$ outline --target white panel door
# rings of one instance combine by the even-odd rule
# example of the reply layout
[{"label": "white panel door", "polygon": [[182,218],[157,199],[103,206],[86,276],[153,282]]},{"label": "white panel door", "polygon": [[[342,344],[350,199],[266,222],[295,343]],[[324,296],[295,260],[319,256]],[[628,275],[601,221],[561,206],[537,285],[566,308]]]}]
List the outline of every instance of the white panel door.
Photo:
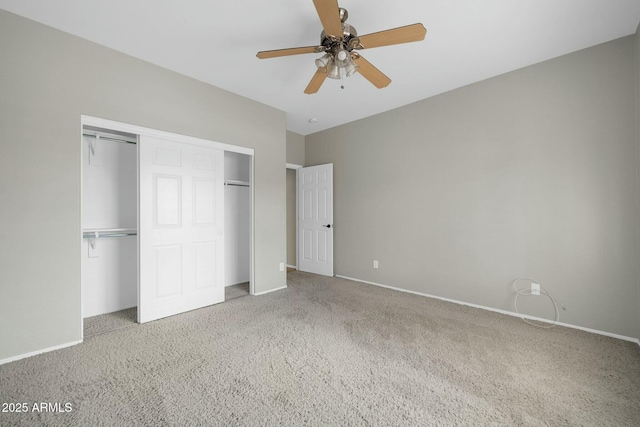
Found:
[{"label": "white panel door", "polygon": [[139,291],[138,322],[142,323],[225,301],[224,299],[224,151],[207,147],[145,136],[141,136],[139,144],[139,208],[140,282]]},{"label": "white panel door", "polygon": [[333,276],[333,164],[327,164],[298,169],[298,270],[329,276]]}]

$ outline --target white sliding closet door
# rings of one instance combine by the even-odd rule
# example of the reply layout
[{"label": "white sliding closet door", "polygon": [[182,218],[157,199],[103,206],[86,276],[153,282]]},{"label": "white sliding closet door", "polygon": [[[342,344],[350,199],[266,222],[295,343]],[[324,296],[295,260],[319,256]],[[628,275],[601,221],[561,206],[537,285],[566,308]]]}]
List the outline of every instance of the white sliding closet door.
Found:
[{"label": "white sliding closet door", "polygon": [[224,151],[203,146],[178,142],[141,135],[139,146],[139,212],[140,276],[138,322],[142,323],[224,301]]}]

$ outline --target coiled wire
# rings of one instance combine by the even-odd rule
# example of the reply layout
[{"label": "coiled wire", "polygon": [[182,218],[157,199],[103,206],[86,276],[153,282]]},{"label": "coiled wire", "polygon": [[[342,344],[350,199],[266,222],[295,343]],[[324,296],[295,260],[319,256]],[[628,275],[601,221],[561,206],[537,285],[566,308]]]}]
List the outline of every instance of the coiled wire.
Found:
[{"label": "coiled wire", "polygon": [[525,278],[518,278],[513,281],[512,285],[516,293],[514,301],[515,310],[517,314],[522,315],[518,309],[518,297],[522,295],[532,295],[530,287],[527,289],[518,289],[516,285],[520,281],[528,281],[531,283],[538,283],[540,287],[540,295],[545,295],[552,301],[555,312],[555,317],[552,325],[545,326],[536,324],[522,317],[521,318],[525,323],[539,328],[548,329],[555,327],[560,319],[560,312],[558,307],[560,307],[564,310],[567,310],[563,305],[559,303],[543,285],[531,279]]}]

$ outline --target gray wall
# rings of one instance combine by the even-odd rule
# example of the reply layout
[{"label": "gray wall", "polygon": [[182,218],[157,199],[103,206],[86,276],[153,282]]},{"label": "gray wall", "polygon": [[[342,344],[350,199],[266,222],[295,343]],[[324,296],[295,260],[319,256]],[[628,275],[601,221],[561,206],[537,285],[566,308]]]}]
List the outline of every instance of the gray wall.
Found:
[{"label": "gray wall", "polygon": [[[296,252],[297,248],[296,233],[296,202],[297,198],[296,191],[296,175],[295,170],[286,170],[286,177],[287,217],[287,265],[296,265]],[[305,164],[305,136],[287,130],[287,163],[304,166]]]},{"label": "gray wall", "polygon": [[296,231],[296,205],[297,201],[296,186],[296,171],[293,169],[287,169],[286,171],[287,217],[287,265],[296,266],[297,268],[296,253],[297,248]]},{"label": "gray wall", "polygon": [[80,271],[80,115],[84,114],[247,147],[255,148],[255,285],[258,293],[286,285],[286,274],[277,267],[286,260],[285,197],[285,113],[0,10],[0,181],[0,359],[6,358],[78,340],[81,336]]},{"label": "gray wall", "polygon": [[[635,130],[634,38],[630,36],[493,78],[401,108],[318,133],[306,136],[306,166],[333,162],[335,185],[335,270],[337,274],[513,312],[512,280],[519,277],[533,278],[545,286],[568,308],[560,314],[562,322],[628,336],[638,336],[638,248],[636,234],[638,223],[638,142]],[[528,314],[552,318],[551,302],[542,296],[522,305]],[[372,270],[372,259],[380,260],[380,269]]]},{"label": "gray wall", "polygon": [[286,135],[286,162],[289,163],[299,165],[304,165],[305,159],[305,140],[304,136],[287,130]]}]

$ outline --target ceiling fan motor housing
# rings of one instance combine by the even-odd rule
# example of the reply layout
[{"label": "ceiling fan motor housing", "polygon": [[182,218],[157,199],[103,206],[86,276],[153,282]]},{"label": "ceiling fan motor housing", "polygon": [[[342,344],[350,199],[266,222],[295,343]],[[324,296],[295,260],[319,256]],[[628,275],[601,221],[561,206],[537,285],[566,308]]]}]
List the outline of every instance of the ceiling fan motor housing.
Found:
[{"label": "ceiling fan motor housing", "polygon": [[342,23],[343,32],[341,39],[333,35],[327,35],[325,31],[323,30],[320,37],[321,41],[320,45],[326,48],[326,51],[334,52],[342,48],[350,52],[359,45],[359,40],[357,36],[357,32],[355,28],[349,24],[344,23],[348,14],[345,9],[340,9],[344,11],[344,16],[341,12],[341,16],[345,17]]}]

